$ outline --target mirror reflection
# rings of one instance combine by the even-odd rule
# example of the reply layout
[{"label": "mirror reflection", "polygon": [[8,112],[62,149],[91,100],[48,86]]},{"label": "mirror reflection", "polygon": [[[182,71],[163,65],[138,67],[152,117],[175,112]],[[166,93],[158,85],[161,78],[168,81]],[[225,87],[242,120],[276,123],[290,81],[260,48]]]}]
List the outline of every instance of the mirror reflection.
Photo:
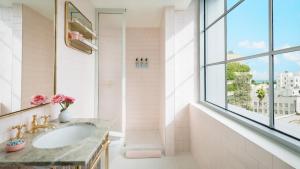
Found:
[{"label": "mirror reflection", "polygon": [[55,1],[51,0],[1,0],[0,3],[0,116],[6,115],[10,113],[33,107],[30,103],[31,99],[34,95],[41,94],[49,97],[54,94],[54,75],[55,53],[55,24],[54,20],[55,14]]}]

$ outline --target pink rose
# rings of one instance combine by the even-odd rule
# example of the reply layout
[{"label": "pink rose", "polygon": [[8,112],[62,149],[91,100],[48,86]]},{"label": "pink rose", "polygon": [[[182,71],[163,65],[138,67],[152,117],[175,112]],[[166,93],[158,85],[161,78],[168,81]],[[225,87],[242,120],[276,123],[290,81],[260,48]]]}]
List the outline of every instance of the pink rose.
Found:
[{"label": "pink rose", "polygon": [[64,101],[65,97],[65,96],[61,94],[57,94],[55,95],[51,98],[51,102],[52,104],[61,103]]},{"label": "pink rose", "polygon": [[47,97],[43,95],[35,95],[37,96],[33,96],[30,103],[32,104],[30,105],[36,105],[37,106],[43,104],[45,104],[47,101]]},{"label": "pink rose", "polygon": [[75,101],[75,99],[69,96],[65,96],[64,98],[64,102],[68,103],[69,104],[73,104]]},{"label": "pink rose", "polygon": [[69,96],[65,96],[61,94],[57,94],[53,96],[51,100],[51,103],[54,104],[59,104],[61,107],[61,112],[65,110],[72,104],[76,101],[75,100],[74,98]]}]

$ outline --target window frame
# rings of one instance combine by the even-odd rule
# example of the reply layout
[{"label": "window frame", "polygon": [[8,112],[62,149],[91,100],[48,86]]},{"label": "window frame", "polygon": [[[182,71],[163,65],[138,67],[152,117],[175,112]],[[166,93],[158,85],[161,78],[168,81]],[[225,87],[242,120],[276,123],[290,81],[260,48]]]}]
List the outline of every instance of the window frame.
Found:
[{"label": "window frame", "polygon": [[[205,24],[205,13],[206,5],[205,0],[199,0],[198,8],[199,22],[199,36],[198,34],[199,50],[201,48],[205,51],[199,51],[199,72],[200,79],[198,84],[199,94],[199,103],[222,114],[243,124],[251,128],[264,135],[266,135],[279,142],[300,153],[300,138],[284,132],[280,130],[275,128],[274,122],[275,118],[274,106],[274,59],[275,55],[292,52],[300,51],[300,46],[289,47],[289,48],[275,50],[274,47],[273,22],[273,0],[268,0],[268,37],[269,43],[267,52],[261,53],[256,54],[238,58],[227,60],[227,19],[227,15],[246,0],[241,0],[237,1],[235,5],[228,9],[226,5],[227,0],[224,0],[224,13],[217,18],[217,19],[207,26]],[[227,63],[240,61],[262,57],[264,56],[269,58],[269,94],[268,98],[269,102],[269,124],[264,124],[247,117],[235,112],[228,110],[227,89],[227,84],[226,69]],[[215,65],[219,65],[224,63],[225,71],[225,83],[224,81],[225,89],[225,108],[219,106],[211,102],[207,101],[206,88],[206,68]],[[222,19],[224,19],[224,23],[225,35],[224,37],[225,53],[224,59],[226,60],[213,63],[206,64],[206,41],[207,43],[206,35],[206,31]]]}]

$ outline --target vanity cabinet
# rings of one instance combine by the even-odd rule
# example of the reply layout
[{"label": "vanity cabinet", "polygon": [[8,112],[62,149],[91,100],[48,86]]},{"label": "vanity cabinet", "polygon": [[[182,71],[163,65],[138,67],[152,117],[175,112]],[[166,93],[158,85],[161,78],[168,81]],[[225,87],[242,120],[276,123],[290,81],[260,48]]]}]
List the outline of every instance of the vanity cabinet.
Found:
[{"label": "vanity cabinet", "polygon": [[[0,149],[0,169],[46,169],[104,169],[108,169],[109,165],[109,145],[110,143],[108,130],[109,126],[107,121],[96,119],[74,119],[68,123],[51,122],[57,127],[54,129],[49,129],[49,131],[43,132],[39,132],[34,134],[28,133],[24,135],[24,139],[25,139],[27,143],[26,147],[22,150],[17,152],[10,153],[6,153],[4,149]],[[44,136],[51,132],[56,130],[65,129],[71,126],[79,126],[81,125],[88,125],[94,127],[93,131],[91,135],[78,142],[65,146],[58,148],[52,148],[46,149],[35,147],[35,142]],[[5,147],[5,143],[2,143],[0,147]],[[51,142],[52,138],[47,140]]]}]

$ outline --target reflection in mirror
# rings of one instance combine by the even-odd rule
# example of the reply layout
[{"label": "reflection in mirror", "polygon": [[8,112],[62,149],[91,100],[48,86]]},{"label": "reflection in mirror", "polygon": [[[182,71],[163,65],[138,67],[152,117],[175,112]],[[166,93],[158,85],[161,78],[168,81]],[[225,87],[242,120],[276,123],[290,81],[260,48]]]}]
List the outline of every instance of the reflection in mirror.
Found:
[{"label": "reflection in mirror", "polygon": [[55,53],[55,0],[44,0],[40,1],[34,0],[1,0],[0,3],[0,65],[0,116],[32,107],[30,101],[33,95],[40,94],[45,95],[49,97],[54,94],[54,75]]}]

